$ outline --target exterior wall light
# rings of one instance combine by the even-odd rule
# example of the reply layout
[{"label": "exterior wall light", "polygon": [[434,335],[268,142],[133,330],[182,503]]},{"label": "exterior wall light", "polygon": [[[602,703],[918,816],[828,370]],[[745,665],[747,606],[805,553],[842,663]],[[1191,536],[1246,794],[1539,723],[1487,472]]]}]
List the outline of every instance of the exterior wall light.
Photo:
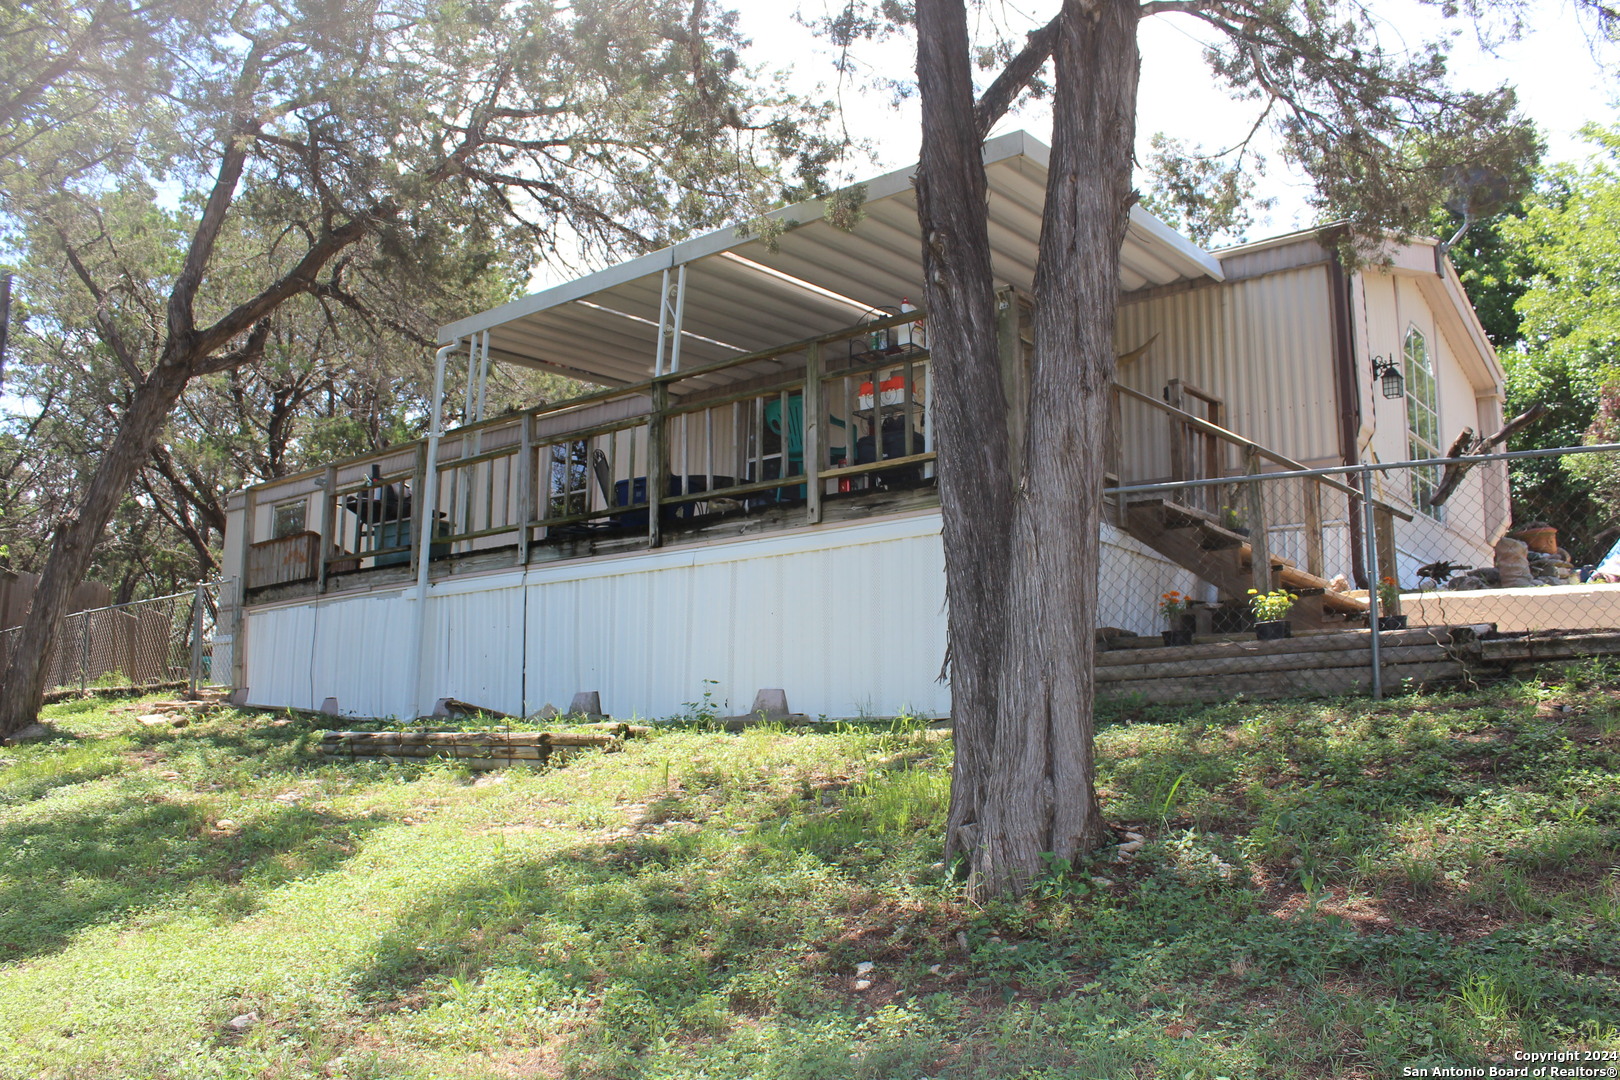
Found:
[{"label": "exterior wall light", "polygon": [[1371,360],[1374,381],[1380,385],[1383,397],[1394,400],[1405,396],[1404,381],[1398,361],[1375,356]]}]

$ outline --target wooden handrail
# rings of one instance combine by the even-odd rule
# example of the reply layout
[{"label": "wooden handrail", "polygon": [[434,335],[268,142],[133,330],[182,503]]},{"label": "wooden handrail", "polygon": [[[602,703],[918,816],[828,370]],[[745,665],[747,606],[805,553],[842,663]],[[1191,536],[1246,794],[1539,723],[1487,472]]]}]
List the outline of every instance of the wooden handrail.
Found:
[{"label": "wooden handrail", "polygon": [[[1112,389],[1158,409],[1196,429],[1215,436],[1293,471],[1311,471],[1304,464],[1231,431],[1202,419],[1125,385],[1115,382]],[[1385,510],[1406,521],[1414,520],[1412,515],[1377,499],[1370,497],[1350,486],[1329,476],[1324,475],[1317,478],[1322,483],[1342,492],[1358,498],[1365,498],[1375,507]]]},{"label": "wooden handrail", "polygon": [[[515,414],[509,414],[446,430],[445,436],[461,436],[511,424],[523,419],[549,415],[624,397],[651,396],[653,388],[784,355],[851,338],[874,331],[921,321],[926,317],[925,309],[918,308],[771,348],[737,356],[710,364],[668,373],[632,385],[609,388],[562,401],[543,405]],[[244,490],[257,491],[321,476],[329,468],[342,469],[402,452],[425,440],[419,439],[344,459],[311,469],[255,484]]]}]

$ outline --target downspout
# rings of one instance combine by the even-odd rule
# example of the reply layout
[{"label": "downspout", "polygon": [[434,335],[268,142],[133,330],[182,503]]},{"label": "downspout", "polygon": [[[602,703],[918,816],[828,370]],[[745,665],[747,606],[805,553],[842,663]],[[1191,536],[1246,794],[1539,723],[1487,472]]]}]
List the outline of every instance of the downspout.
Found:
[{"label": "downspout", "polygon": [[413,597],[417,607],[415,633],[416,685],[413,697],[417,716],[427,712],[423,707],[423,685],[428,667],[425,655],[427,629],[426,610],[432,542],[437,511],[437,468],[439,447],[442,434],[444,385],[448,358],[460,342],[455,341],[438,349],[435,357],[434,386],[422,491],[417,495],[413,512],[417,518],[417,579]]},{"label": "downspout", "polygon": [[[1345,269],[1338,244],[1347,234],[1334,232],[1323,235],[1322,241],[1331,254],[1328,264],[1330,302],[1333,324],[1332,351],[1337,387],[1340,452],[1343,463],[1350,467],[1360,463],[1361,400],[1354,329],[1352,296],[1353,280]],[[1356,588],[1370,588],[1364,552],[1362,515],[1354,505],[1347,516],[1350,539],[1351,570]],[[1353,484],[1359,474],[1345,478]],[[1364,500],[1371,492],[1363,491]]]}]

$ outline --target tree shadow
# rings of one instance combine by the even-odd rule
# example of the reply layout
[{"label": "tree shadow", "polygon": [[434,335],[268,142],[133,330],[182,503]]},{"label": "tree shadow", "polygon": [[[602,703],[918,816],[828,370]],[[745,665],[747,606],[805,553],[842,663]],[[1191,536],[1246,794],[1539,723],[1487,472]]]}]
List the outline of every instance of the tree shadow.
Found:
[{"label": "tree shadow", "polygon": [[145,795],[127,795],[37,819],[0,825],[0,962],[12,962],[57,951],[78,931],[141,911],[151,911],[181,898],[212,905],[222,918],[239,918],[256,910],[265,894],[293,878],[331,871],[351,856],[364,834],[385,823],[382,819],[352,817],[288,805],[258,811],[240,826],[222,828],[202,806]]}]

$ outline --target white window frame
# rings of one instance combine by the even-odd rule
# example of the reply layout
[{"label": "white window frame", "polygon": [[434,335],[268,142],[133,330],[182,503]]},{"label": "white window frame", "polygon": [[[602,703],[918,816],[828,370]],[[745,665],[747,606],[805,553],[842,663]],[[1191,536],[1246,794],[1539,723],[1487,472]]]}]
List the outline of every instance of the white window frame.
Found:
[{"label": "white window frame", "polygon": [[[1439,445],[1441,428],[1438,405],[1438,388],[1434,362],[1426,335],[1415,325],[1409,325],[1402,348],[1408,459],[1413,460],[1438,458],[1444,455]],[[1444,505],[1434,506],[1428,502],[1440,484],[1441,471],[1438,465],[1416,466],[1411,471],[1411,495],[1413,503],[1420,512],[1437,521],[1444,520]]]}]

